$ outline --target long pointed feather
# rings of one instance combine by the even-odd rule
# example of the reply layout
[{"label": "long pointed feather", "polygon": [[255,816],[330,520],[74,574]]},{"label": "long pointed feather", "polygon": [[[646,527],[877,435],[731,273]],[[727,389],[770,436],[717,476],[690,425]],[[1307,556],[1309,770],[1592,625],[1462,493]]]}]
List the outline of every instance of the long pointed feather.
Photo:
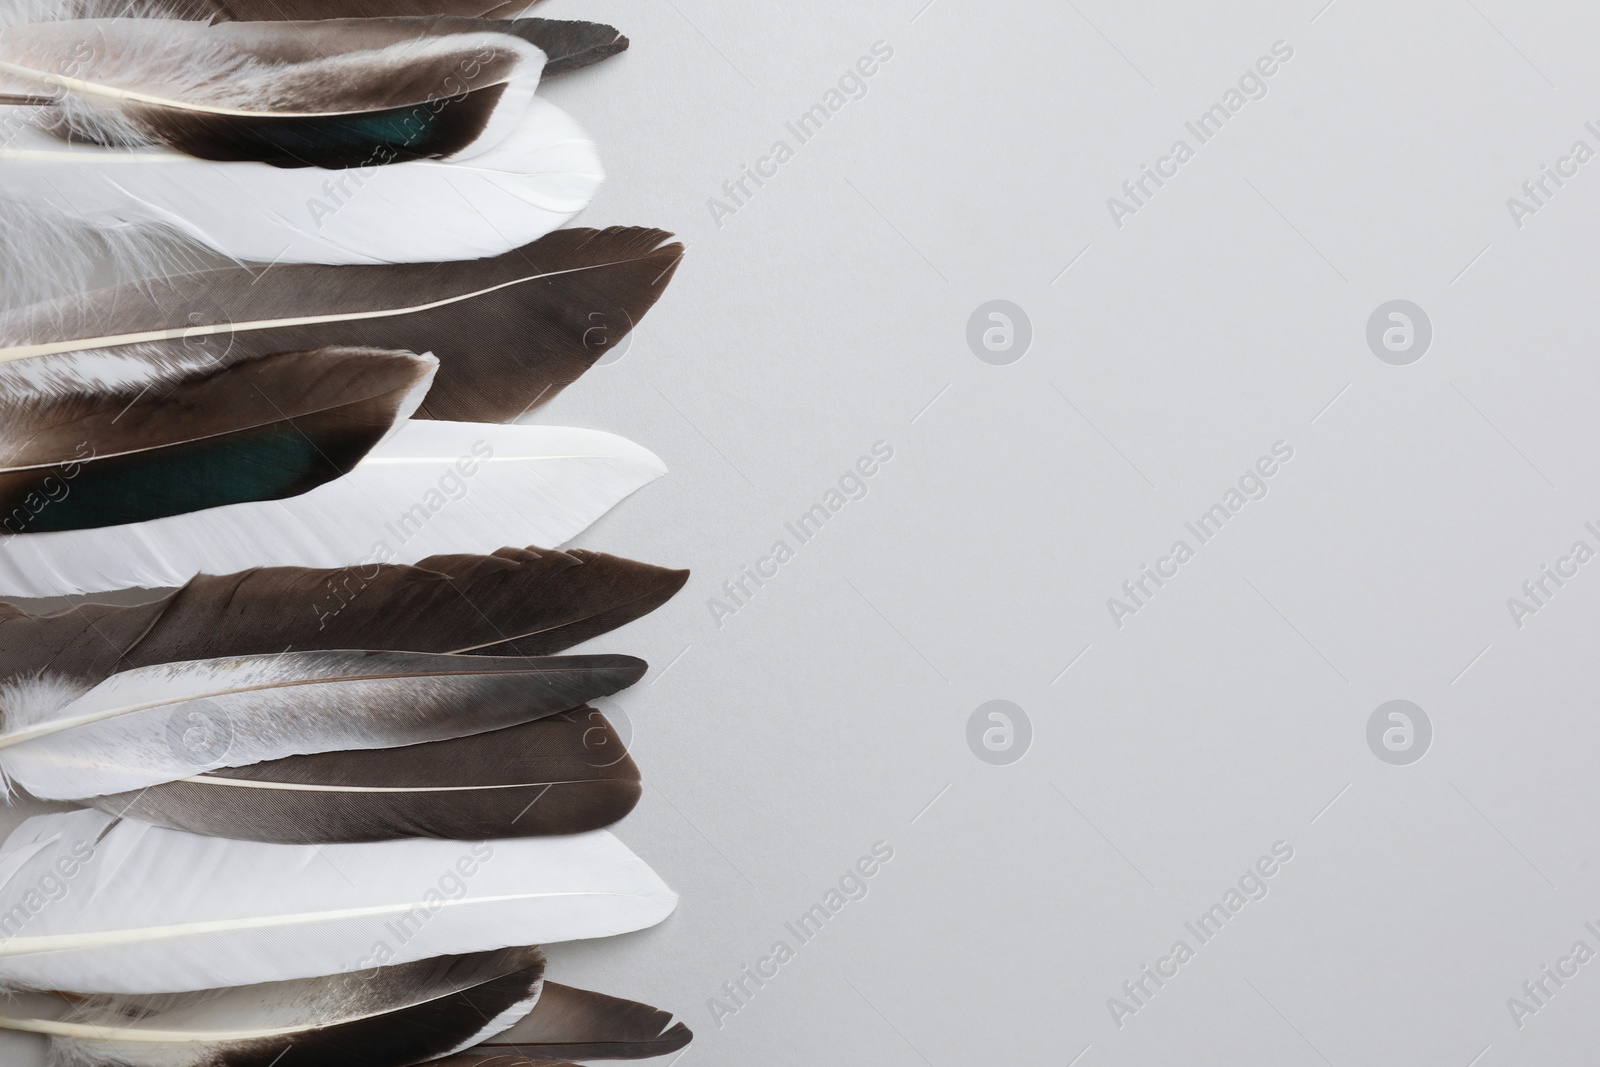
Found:
[{"label": "long pointed feather", "polygon": [[328,20],[310,23],[208,23],[167,19],[119,18],[46,22],[11,28],[0,34],[0,76],[23,89],[58,93],[55,105],[33,113],[62,135],[110,146],[135,147],[164,144],[200,158],[223,161],[262,161],[276,166],[367,167],[411,159],[472,155],[502,138],[508,126],[495,117],[508,111],[512,120],[525,111],[544,64],[544,53],[518,37],[473,20],[401,19]]},{"label": "long pointed feather", "polygon": [[414,411],[429,386],[437,361],[431,357],[360,349],[331,349],[284,353],[221,367],[205,362],[177,365],[132,346],[116,351],[0,364],[0,528],[10,534],[82,529],[155,519],[221,505],[296,495],[344,474]]},{"label": "long pointed feather", "polygon": [[102,996],[81,999],[59,1019],[0,1017],[0,1027],[49,1034],[51,1067],[318,1067],[356,1062],[372,1067],[404,1067],[467,1048],[522,1017],[541,996],[545,959],[539,948],[516,948],[425,960],[367,971],[185,994]]},{"label": "long pointed feather", "polygon": [[583,707],[489,733],[398,748],[341,751],[292,757],[198,775],[132,792],[94,798],[88,802],[101,810],[180,830],[235,839],[294,844],[375,841],[412,837],[482,840],[578,833],[610,826],[631,812],[641,795],[640,775],[617,733],[597,710]]},{"label": "long pointed feather", "polygon": [[378,562],[412,563],[440,552],[489,552],[507,543],[563,543],[638,488],[666,472],[659,458],[620,437],[595,431],[536,426],[491,426],[413,421],[375,449],[347,476],[287,500],[244,504],[106,529],[20,535],[0,540],[0,593],[19,596],[49,596],[141,586],[174,587],[201,573],[226,574],[252,566],[369,567]]},{"label": "long pointed feather", "polygon": [[337,345],[432,352],[442,363],[421,413],[428,418],[502,422],[550,399],[620,341],[664,292],[685,249],[665,231],[635,227],[561,230],[506,255],[469,262],[332,269],[312,266],[279,266],[263,272],[234,268],[195,272],[137,285],[124,285],[0,317],[0,362],[133,346],[179,352],[201,347],[223,360],[239,360],[278,351]]},{"label": "long pointed feather", "polygon": [[537,1060],[639,1059],[667,1055],[688,1045],[694,1036],[683,1022],[673,1023],[672,1014],[648,1005],[581,989],[547,982],[535,1008],[521,1021],[470,1051],[476,1055],[515,1055]]},{"label": "long pointed feather", "polygon": [[627,50],[630,40],[610,25],[581,21],[572,21],[531,18],[496,23],[497,29],[519,36],[544,52],[547,57],[542,77],[549,78],[586,67]]},{"label": "long pointed feather", "polygon": [[241,767],[294,755],[404,746],[496,730],[569,709],[631,685],[644,673],[644,661],[616,655],[533,658],[448,656],[392,652],[299,652],[231,659],[186,661],[125,671],[82,693],[50,677],[12,683],[0,690],[0,768],[7,780],[44,799],[74,799],[136,790],[222,767]]},{"label": "long pointed feather", "polygon": [[[0,864],[12,868],[0,892],[0,982],[12,987],[103,993],[164,993],[287,980],[520,945],[609,936],[657,924],[674,909],[676,896],[647,865],[607,832],[470,844],[425,839],[302,847],[233,841],[153,827],[91,810],[25,820],[0,849]],[[29,897],[46,874],[66,881],[70,891],[45,905],[30,906]]]},{"label": "long pointed feather", "polygon": [[689,574],[596,552],[507,548],[487,555],[430,556],[415,567],[377,563],[355,569],[260,568],[224,576],[200,575],[164,598],[137,605],[81,604],[42,617],[0,603],[0,682],[43,672],[91,686],[118,671],[186,659],[205,659],[277,652],[355,648],[457,654],[549,656],[650,613],[673,596],[684,584]]},{"label": "long pointed feather", "polygon": [[534,6],[541,0],[359,0],[172,0],[180,17],[214,18],[220,21],[312,20],[316,19],[444,15],[467,17],[511,18]]},{"label": "long pointed feather", "polygon": [[[268,263],[380,264],[470,259],[499,255],[552,231],[587,205],[604,176],[593,145],[574,121],[548,102],[534,96],[508,136],[468,161],[422,159],[327,174],[315,169],[283,169],[263,163],[214,163],[162,148],[111,148],[62,142],[42,130],[23,128],[0,149],[0,166],[7,176],[2,198],[26,208],[65,213],[104,228],[161,226],[232,259]],[[251,212],[238,211],[239,203],[251,203]]]}]

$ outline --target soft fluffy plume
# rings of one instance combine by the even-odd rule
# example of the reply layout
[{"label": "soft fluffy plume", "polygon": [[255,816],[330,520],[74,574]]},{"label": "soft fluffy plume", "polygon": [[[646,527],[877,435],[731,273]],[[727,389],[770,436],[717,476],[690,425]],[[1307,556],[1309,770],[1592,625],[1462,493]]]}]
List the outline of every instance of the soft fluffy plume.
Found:
[{"label": "soft fluffy plume", "polygon": [[[57,300],[113,284],[150,280],[230,262],[201,249],[172,229],[156,223],[93,224],[66,211],[20,203],[5,198],[0,188],[0,263],[6,265],[0,273],[0,313]],[[8,126],[15,121],[0,112],[0,122]],[[5,334],[4,322],[0,319],[0,338]]]}]

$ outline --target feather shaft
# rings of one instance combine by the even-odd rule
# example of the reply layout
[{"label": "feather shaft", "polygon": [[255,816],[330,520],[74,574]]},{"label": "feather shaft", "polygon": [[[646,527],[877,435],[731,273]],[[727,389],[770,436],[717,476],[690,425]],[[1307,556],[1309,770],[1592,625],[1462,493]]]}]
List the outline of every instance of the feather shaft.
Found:
[{"label": "feather shaft", "polygon": [[599,712],[587,706],[488,733],[403,747],[297,756],[196,775],[132,792],[93,798],[87,802],[105,811],[192,833],[285,844],[372,841],[409,837],[436,837],[460,840],[500,839],[586,832],[613,824],[631,812],[641,793],[639,772],[614,729]]},{"label": "feather shaft", "polygon": [[77,697],[63,702],[52,688],[37,696],[38,685],[15,682],[0,693],[5,729],[0,734],[0,771],[38,798],[73,799],[141,789],[221,767],[241,767],[285,757],[357,749],[390,749],[490,732],[569,709],[633,684],[644,673],[644,662],[627,656],[586,656],[525,659],[382,652],[308,652],[166,664],[117,674]]},{"label": "feather shaft", "polygon": [[135,605],[82,604],[47,615],[33,615],[11,605],[0,605],[0,682],[48,671],[81,685],[93,685],[119,671],[187,659],[207,659],[280,652],[350,649],[531,656],[549,656],[651,612],[677,593],[689,574],[581,549],[570,551],[503,548],[487,556],[453,555],[426,558],[415,567],[378,563],[357,569],[259,568],[224,576],[201,575],[162,599]]},{"label": "feather shaft", "polygon": [[242,267],[196,272],[140,285],[119,286],[0,317],[0,362],[149,346],[172,355],[200,350],[225,363],[283,351],[336,345],[433,353],[442,364],[420,414],[427,418],[504,422],[550,399],[619,343],[653,306],[673,276],[685,249],[664,231],[638,227],[561,230],[506,255],[469,262],[332,269],[314,266],[279,266],[260,274]]},{"label": "feather shaft", "polygon": [[314,846],[262,844],[204,837],[117,819],[102,812],[78,811],[29,819],[11,834],[0,855],[34,848],[0,886],[0,914],[10,914],[48,871],[70,869],[72,892],[34,912],[0,944],[0,980],[14,987],[105,993],[167,993],[289,980],[525,944],[614,935],[660,922],[674,907],[677,898],[643,862],[606,832],[468,844],[427,839]]}]

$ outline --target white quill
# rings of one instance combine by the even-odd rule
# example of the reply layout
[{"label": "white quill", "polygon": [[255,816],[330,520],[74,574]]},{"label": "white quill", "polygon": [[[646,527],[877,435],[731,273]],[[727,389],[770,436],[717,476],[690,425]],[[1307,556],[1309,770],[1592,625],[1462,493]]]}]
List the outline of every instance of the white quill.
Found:
[{"label": "white quill", "polygon": [[545,100],[533,97],[516,125],[499,143],[467,160],[420,160],[338,171],[278,168],[264,163],[213,163],[161,148],[120,149],[64,143],[38,128],[19,128],[0,150],[0,198],[49,214],[83,219],[105,229],[144,227],[176,232],[231,258],[244,261],[367,264],[476,259],[502,254],[555,230],[587,205],[604,177],[594,145],[573,119]]},{"label": "white quill", "polygon": [[436,553],[490,553],[508,544],[556,547],[572,538],[625,497],[666,472],[663,463],[646,449],[609,433],[562,427],[469,424],[419,420],[407,423],[345,476],[299,496],[281,500],[239,504],[130,525],[49,533],[0,535],[0,595],[39,597],[139,587],[177,587],[199,573],[226,574],[262,566],[369,567],[376,563],[413,563]]},{"label": "white quill", "polygon": [[437,956],[620,934],[659,923],[674,909],[677,897],[642,860],[606,831],[551,838],[469,843],[416,839],[367,844],[300,846],[237,842],[148,826],[92,810],[33,817],[21,824],[0,849],[0,931],[0,983],[9,987],[115,993],[183,992],[359,971]]}]

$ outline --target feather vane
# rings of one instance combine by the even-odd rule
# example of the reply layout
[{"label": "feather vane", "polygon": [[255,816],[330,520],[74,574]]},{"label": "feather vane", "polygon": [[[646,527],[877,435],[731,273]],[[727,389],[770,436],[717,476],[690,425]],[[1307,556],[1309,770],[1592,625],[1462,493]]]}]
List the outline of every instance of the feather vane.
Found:
[{"label": "feather vane", "polygon": [[[468,844],[428,839],[313,846],[265,844],[188,834],[86,810],[32,817],[17,828],[0,850],[0,916],[19,915],[0,944],[0,983],[22,989],[70,989],[85,993],[170,993],[297,979],[521,945],[610,936],[658,924],[675,908],[676,896],[645,863],[607,832]],[[70,869],[69,891],[46,906],[31,909],[26,901],[43,876]]]}]

